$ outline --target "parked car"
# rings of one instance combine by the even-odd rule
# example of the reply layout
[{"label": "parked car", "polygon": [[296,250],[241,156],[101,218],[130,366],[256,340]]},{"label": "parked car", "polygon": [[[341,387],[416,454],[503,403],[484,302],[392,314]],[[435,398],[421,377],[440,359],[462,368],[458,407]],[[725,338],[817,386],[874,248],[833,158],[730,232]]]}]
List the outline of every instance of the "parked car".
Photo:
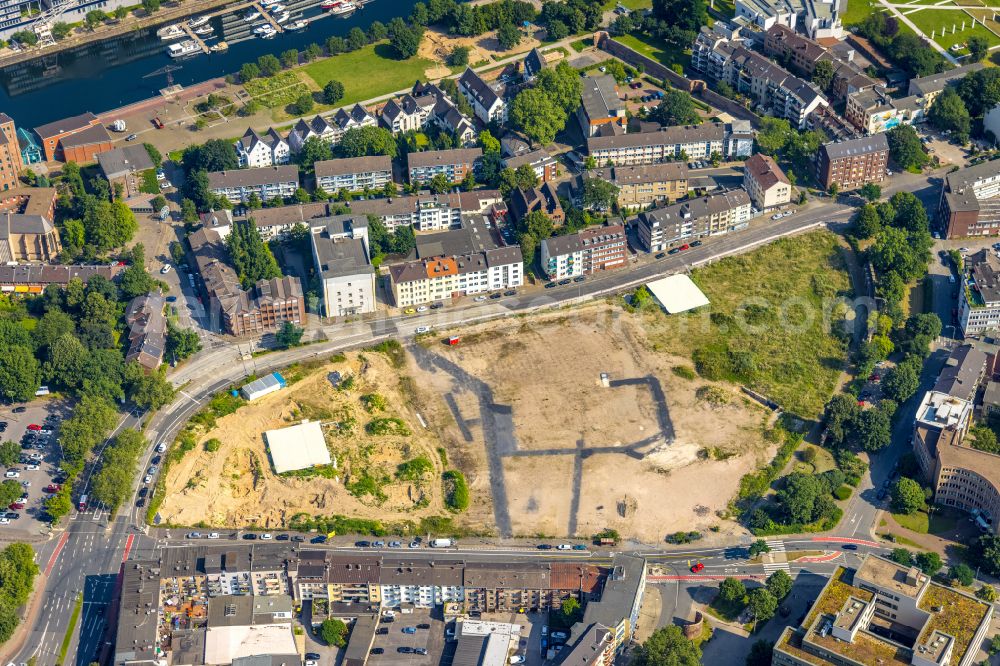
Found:
[{"label": "parked car", "polygon": [[416,625],[417,630],[418,629],[430,629],[431,625],[428,623],[423,623]]},{"label": "parked car", "polygon": [[370,654],[375,655],[379,655],[384,654],[384,649],[380,647],[375,647],[370,650]]}]

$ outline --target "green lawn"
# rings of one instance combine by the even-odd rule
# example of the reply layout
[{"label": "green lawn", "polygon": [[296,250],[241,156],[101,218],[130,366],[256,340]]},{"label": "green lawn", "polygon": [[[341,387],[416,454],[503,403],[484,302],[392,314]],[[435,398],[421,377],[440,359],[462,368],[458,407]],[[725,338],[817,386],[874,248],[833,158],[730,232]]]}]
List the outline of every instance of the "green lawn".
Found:
[{"label": "green lawn", "polygon": [[652,0],[605,0],[602,6],[605,11],[609,11],[614,9],[619,3],[630,10],[645,9],[652,8]]},{"label": "green lawn", "polygon": [[867,16],[875,9],[877,3],[872,0],[849,0],[847,9],[842,16],[842,21],[845,27],[862,23]]},{"label": "green lawn", "polygon": [[709,613],[727,622],[736,622],[740,614],[746,606],[741,602],[729,602],[723,599],[717,594],[707,609]]},{"label": "green lawn", "polygon": [[893,517],[899,525],[917,533],[940,535],[949,533],[956,528],[959,518],[949,510],[936,509],[930,517],[925,511],[920,511],[910,515],[892,513]]},{"label": "green lawn", "polygon": [[644,35],[629,34],[615,37],[615,40],[643,54],[668,66],[679,63],[686,71],[689,67],[691,54],[689,48],[682,48],[659,39]]},{"label": "green lawn", "polygon": [[269,108],[282,108],[295,101],[300,95],[309,91],[309,87],[300,78],[296,71],[287,70],[270,77],[254,79],[245,83],[244,87],[248,94],[264,107]]},{"label": "green lawn", "polygon": [[731,257],[692,271],[692,278],[711,302],[711,306],[679,315],[665,315],[661,310],[649,315],[650,342],[665,352],[691,358],[701,376],[747,385],[777,401],[785,410],[805,418],[816,418],[832,394],[846,358],[846,344],[831,333],[840,315],[830,317],[831,301],[852,292],[836,235],[823,230],[780,240],[747,254]]},{"label": "green lawn", "polygon": [[302,71],[320,87],[334,79],[339,80],[345,86],[345,95],[338,106],[351,104],[410,87],[418,79],[425,79],[425,70],[434,65],[430,60],[416,57],[401,61],[394,57],[395,51],[386,43],[377,43],[350,53],[341,54],[305,65]]},{"label": "green lawn", "polygon": [[923,534],[928,533],[929,525],[928,514],[922,511],[919,511],[909,515],[896,513],[892,514],[894,520],[901,526],[911,531]]},{"label": "green lawn", "polygon": [[[1000,44],[1000,38],[989,30],[977,23],[975,27],[971,27],[972,17],[964,12],[936,9],[923,9],[907,15],[908,19],[912,21],[929,39],[933,30],[935,32],[934,41],[949,51],[953,45],[964,45],[971,36],[981,36],[988,40],[991,46]],[[950,52],[954,55],[964,53],[965,49]],[[952,26],[957,26],[956,32],[952,35],[951,30]],[[941,35],[942,28],[947,28],[947,34]],[[960,28],[964,20],[966,27],[964,31]]]}]

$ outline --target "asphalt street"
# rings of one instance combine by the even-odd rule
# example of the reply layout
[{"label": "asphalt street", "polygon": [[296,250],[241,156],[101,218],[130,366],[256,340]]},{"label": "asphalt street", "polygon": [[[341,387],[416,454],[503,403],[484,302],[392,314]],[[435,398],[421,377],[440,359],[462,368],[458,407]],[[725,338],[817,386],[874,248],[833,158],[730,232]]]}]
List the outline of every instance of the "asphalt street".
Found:
[{"label": "asphalt street", "polygon": [[[417,326],[429,326],[441,333],[453,326],[567,305],[622,291],[664,275],[675,273],[793,234],[828,224],[839,225],[847,221],[857,200],[823,200],[781,221],[757,220],[746,230],[707,240],[702,246],[658,260],[645,256],[627,269],[589,278],[585,282],[552,289],[537,289],[499,301],[470,302],[411,316],[397,315],[372,320],[331,325],[320,329],[327,341],[243,360],[244,346],[213,343],[170,375],[179,395],[172,404],[152,416],[145,432],[151,444],[140,465],[147,468],[156,443],[170,442],[186,421],[210,396],[252,372],[259,375],[295,362],[386,339],[412,335]],[[83,610],[65,663],[88,664],[113,636],[107,630],[110,620],[107,613],[122,562],[130,553],[137,557],[148,556],[157,544],[175,543],[178,538],[158,533],[146,535],[141,532],[143,516],[134,506],[140,479],[134,481],[131,499],[113,521],[99,508],[71,515],[46,543],[37,545],[39,566],[49,573],[47,586],[41,593],[42,612],[36,614],[24,647],[12,662],[25,662],[34,655],[42,666],[51,664],[67,631],[77,595],[84,593]],[[891,455],[880,455],[848,510],[833,542],[790,539],[784,543],[798,549],[823,543],[842,560],[881,546],[868,541],[879,507],[873,503],[874,490],[888,474],[894,458],[908,442],[909,419],[903,417],[895,432]],[[654,561],[659,558],[681,577],[689,559],[699,559],[705,566],[697,581],[725,575],[730,568],[745,571],[748,575],[763,576],[764,567],[726,560],[724,548],[692,549],[678,548],[642,551]],[[933,179],[901,173],[883,190],[888,195],[900,190],[915,191],[930,206],[937,202]],[[509,557],[515,553],[532,557],[555,556],[528,548],[477,548],[448,551],[464,557]],[[793,576],[804,571],[827,575],[835,564],[831,562],[789,566]],[[138,428],[140,416],[126,415],[118,428]],[[859,539],[857,552],[839,551],[842,541]],[[421,550],[405,555],[433,556],[441,552]],[[925,385],[937,371],[927,368]],[[586,553],[591,558],[607,557],[606,553]],[[911,403],[903,409],[916,409]]]}]

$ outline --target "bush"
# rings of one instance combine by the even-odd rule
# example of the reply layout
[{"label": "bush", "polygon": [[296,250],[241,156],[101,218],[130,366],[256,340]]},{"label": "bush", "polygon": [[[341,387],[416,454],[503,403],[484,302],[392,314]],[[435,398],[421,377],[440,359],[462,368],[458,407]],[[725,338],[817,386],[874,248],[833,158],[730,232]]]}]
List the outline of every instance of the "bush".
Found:
[{"label": "bush", "polygon": [[672,371],[675,375],[684,379],[690,380],[694,380],[696,376],[694,369],[687,366],[673,366]]},{"label": "bush", "polygon": [[386,410],[387,402],[384,396],[375,393],[362,395],[360,399],[364,406],[365,410],[369,413],[373,413]]},{"label": "bush", "polygon": [[394,417],[372,419],[365,427],[366,432],[371,435],[390,435],[409,436],[411,432],[407,425],[401,419]]},{"label": "bush", "polygon": [[852,494],[852,488],[847,485],[842,485],[833,492],[834,496],[839,500],[844,501],[850,498]]},{"label": "bush", "polygon": [[402,463],[397,466],[396,475],[396,479],[414,482],[418,482],[422,480],[425,475],[433,470],[433,464],[426,456],[418,456],[418,457]]},{"label": "bush", "polygon": [[204,451],[211,453],[217,452],[221,447],[221,441],[215,438],[211,438],[204,443]]},{"label": "bush", "polygon": [[445,505],[452,511],[459,512],[467,510],[470,504],[470,492],[465,478],[463,473],[457,470],[448,470],[443,475]]}]

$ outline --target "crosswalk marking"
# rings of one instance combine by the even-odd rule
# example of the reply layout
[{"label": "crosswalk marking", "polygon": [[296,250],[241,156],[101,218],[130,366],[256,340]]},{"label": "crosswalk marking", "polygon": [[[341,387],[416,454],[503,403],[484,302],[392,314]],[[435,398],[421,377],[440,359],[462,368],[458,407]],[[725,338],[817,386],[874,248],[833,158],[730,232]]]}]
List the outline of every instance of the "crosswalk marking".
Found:
[{"label": "crosswalk marking", "polygon": [[[770,574],[776,571],[781,570],[786,572],[790,572],[790,568],[786,560],[780,562],[767,562],[763,563],[765,574]],[[779,540],[767,540],[766,543],[769,546],[772,557],[780,554],[782,560],[784,560],[786,549],[783,541]]]}]

